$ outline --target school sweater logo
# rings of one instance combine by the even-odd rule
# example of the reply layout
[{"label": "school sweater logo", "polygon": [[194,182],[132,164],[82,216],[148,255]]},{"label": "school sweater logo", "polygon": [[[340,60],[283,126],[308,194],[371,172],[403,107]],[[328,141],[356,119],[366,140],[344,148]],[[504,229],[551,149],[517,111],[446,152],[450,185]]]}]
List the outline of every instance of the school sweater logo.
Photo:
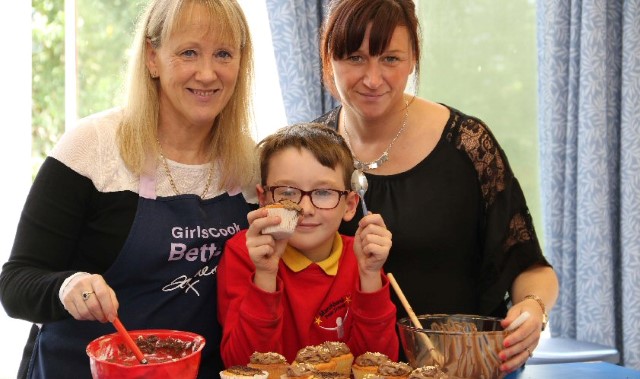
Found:
[{"label": "school sweater logo", "polygon": [[[348,316],[349,310],[349,305],[351,301],[351,295],[347,295],[341,299],[332,302],[326,307],[319,312],[314,321],[317,326],[324,330],[331,331],[336,331],[338,339],[342,339],[344,336],[344,324]],[[329,324],[336,314],[338,315],[335,319],[335,326],[323,326],[323,324]]]}]

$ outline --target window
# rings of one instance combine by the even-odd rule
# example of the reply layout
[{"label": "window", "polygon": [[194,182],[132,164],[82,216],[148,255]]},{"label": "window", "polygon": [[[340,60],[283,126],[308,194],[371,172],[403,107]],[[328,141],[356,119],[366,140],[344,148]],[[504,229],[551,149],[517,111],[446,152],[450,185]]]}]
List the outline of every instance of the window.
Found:
[{"label": "window", "polygon": [[538,237],[542,239],[541,211],[539,189],[537,115],[537,63],[535,2],[531,0],[520,0],[497,2],[491,0],[463,1],[446,1],[418,0],[418,9],[423,39],[420,80],[417,93],[422,97],[449,105],[465,113],[482,119],[490,128],[508,157],[511,166],[523,189],[536,226]]}]

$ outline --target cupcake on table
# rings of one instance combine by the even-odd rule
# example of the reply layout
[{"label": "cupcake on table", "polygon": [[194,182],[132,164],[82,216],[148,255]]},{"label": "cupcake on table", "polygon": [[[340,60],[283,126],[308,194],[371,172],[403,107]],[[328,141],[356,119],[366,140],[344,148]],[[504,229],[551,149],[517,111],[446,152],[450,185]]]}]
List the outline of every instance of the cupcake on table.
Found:
[{"label": "cupcake on table", "polygon": [[344,374],[349,377],[351,374],[351,368],[354,358],[354,357],[346,343],[337,341],[327,341],[323,343],[323,346],[327,348],[332,358],[331,359],[336,362],[336,366],[335,371]]},{"label": "cupcake on table", "polygon": [[295,360],[296,363],[307,363],[313,366],[316,371],[336,371],[336,362],[332,360],[332,357],[328,349],[322,345],[316,345],[314,346],[308,346],[301,349],[297,352]]},{"label": "cupcake on table", "polygon": [[355,379],[363,379],[366,374],[378,374],[378,368],[381,364],[390,360],[388,356],[384,354],[377,352],[365,352],[357,357],[354,362],[352,366],[352,372]]},{"label": "cupcake on table", "polygon": [[284,356],[275,352],[254,352],[251,356],[247,366],[253,368],[265,371],[269,374],[268,379],[280,379],[281,376],[286,373],[288,364]]}]

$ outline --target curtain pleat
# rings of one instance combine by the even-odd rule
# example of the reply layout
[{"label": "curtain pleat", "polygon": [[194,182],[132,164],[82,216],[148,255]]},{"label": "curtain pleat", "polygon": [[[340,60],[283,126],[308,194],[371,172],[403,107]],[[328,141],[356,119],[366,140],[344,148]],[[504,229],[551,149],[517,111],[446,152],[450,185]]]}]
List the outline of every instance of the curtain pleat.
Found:
[{"label": "curtain pleat", "polygon": [[277,68],[279,73],[279,80],[288,124],[313,120],[337,105],[335,101],[322,85],[319,51],[319,32],[325,12],[325,6],[326,0],[266,0]]},{"label": "curtain pleat", "polygon": [[640,368],[640,239],[640,78],[640,0],[626,1],[615,0],[567,1],[538,1],[539,87],[539,122],[545,250],[560,277],[560,297],[552,313],[551,326],[553,335],[600,343],[617,347],[626,366]]}]

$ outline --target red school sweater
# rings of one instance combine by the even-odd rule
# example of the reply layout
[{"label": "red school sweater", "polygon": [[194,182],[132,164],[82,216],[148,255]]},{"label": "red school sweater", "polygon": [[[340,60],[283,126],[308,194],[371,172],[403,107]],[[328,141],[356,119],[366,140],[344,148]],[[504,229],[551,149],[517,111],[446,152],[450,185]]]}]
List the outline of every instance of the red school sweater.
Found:
[{"label": "red school sweater", "polygon": [[285,356],[289,363],[293,362],[299,349],[327,341],[339,341],[347,343],[354,357],[368,351],[386,354],[393,360],[397,360],[398,348],[398,338],[395,330],[396,310],[390,298],[389,281],[382,272],[383,288],[373,293],[360,292],[358,265],[353,249],[353,238],[336,234],[332,253],[325,261],[316,263],[310,262],[299,252],[289,246],[279,263],[276,293],[264,292],[253,284],[255,266],[249,256],[246,246],[246,230],[227,241],[218,269],[218,317],[223,329],[223,336],[220,349],[225,366],[246,365],[253,352],[277,352]]}]

